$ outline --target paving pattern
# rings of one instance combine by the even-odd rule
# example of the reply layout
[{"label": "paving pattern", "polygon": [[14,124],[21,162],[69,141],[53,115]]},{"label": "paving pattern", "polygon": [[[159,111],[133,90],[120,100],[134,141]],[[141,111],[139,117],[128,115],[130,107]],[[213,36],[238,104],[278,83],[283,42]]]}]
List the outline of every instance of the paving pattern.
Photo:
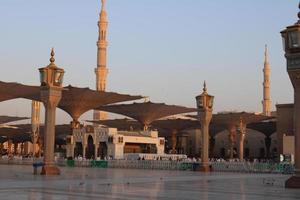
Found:
[{"label": "paving pattern", "polygon": [[62,176],[45,177],[38,175],[36,176],[32,175],[32,167],[28,166],[8,165],[0,165],[0,200],[10,199],[45,200],[59,200],[63,199],[70,200],[111,199],[140,199],[197,199],[206,200],[215,199],[230,200],[228,199],[245,200],[275,200],[279,199],[286,200],[300,200],[300,190],[288,189],[284,189],[284,181],[290,176],[269,174],[248,174],[226,173],[219,173],[203,174],[199,172],[183,171],[164,171],[125,169],[107,169],[85,168],[61,168]]}]

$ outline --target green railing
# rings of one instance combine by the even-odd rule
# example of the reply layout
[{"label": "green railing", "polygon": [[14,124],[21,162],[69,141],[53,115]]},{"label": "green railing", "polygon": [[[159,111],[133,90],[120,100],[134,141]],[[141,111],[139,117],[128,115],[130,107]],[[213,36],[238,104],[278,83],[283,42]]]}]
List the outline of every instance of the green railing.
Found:
[{"label": "green railing", "polygon": [[252,163],[248,162],[213,162],[211,163],[213,171],[227,172],[231,172],[252,173],[275,173],[290,174],[294,173],[294,165],[293,165],[289,163],[260,163],[256,162]]},{"label": "green railing", "polygon": [[[82,167],[105,168],[114,168],[137,169],[142,169],[165,170],[193,170],[197,171],[201,163],[195,162],[173,161],[155,160],[96,160],[86,160],[80,161],[68,160],[65,162],[65,166],[72,167]],[[210,164],[213,171],[220,172],[228,172],[251,173],[275,173],[290,174],[294,173],[294,165],[287,163],[260,163],[256,162],[252,163],[248,162],[211,162]]]},{"label": "green railing", "polygon": [[69,167],[75,167],[75,161],[73,160],[67,160],[66,165]]},{"label": "green railing", "polygon": [[108,166],[108,161],[103,160],[97,161],[99,160],[92,160],[91,163],[91,167],[98,168],[107,168]]}]

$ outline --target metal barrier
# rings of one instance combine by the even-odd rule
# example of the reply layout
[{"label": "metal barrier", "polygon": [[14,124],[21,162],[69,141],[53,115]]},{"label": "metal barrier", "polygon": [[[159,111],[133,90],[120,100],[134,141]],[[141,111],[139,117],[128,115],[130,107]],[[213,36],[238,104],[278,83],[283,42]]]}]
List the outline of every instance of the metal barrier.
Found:
[{"label": "metal barrier", "polygon": [[[195,162],[174,161],[164,160],[69,160],[59,159],[55,161],[58,166],[75,167],[83,167],[106,168],[115,168],[138,169],[168,170],[194,170],[196,166],[201,163]],[[240,162],[210,162],[213,171],[220,172],[228,172],[251,173],[271,173],[294,174],[294,165],[287,163],[278,163]],[[42,162],[42,159],[22,158],[24,159],[0,159],[0,164],[19,165],[32,165],[33,161],[38,162]]]},{"label": "metal barrier", "polygon": [[192,163],[187,162],[169,161],[146,160],[145,160],[109,160],[108,163],[108,168],[124,168],[141,169],[170,170],[192,170]]},{"label": "metal barrier", "polygon": [[212,167],[213,171],[226,172],[230,172],[251,173],[277,173],[290,174],[294,173],[294,167],[292,164],[288,163],[260,163],[256,162],[252,163],[248,162],[211,162]]}]

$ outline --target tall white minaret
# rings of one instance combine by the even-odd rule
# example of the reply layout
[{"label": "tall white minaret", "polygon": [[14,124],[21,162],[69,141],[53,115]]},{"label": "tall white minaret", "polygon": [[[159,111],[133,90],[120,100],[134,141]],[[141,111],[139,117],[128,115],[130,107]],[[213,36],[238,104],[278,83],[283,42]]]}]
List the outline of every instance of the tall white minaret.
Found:
[{"label": "tall white minaret", "polygon": [[[108,24],[107,19],[107,14],[105,10],[105,4],[106,0],[101,0],[102,4],[100,15],[98,23],[99,31],[99,35],[97,43],[98,50],[97,51],[97,68],[95,69],[96,79],[96,90],[99,91],[105,91],[106,89],[106,82],[108,71],[106,64],[107,64],[106,60],[107,48],[107,42],[106,38],[107,34],[107,28]],[[94,113],[94,120],[103,120],[107,119],[107,114],[106,112],[102,112],[95,110]]]},{"label": "tall white minaret", "polygon": [[271,114],[271,106],[270,89],[270,66],[268,56],[268,49],[266,44],[265,46],[264,67],[263,71],[264,75],[263,90],[263,102],[262,100],[263,108],[263,114],[267,116],[270,116]]}]

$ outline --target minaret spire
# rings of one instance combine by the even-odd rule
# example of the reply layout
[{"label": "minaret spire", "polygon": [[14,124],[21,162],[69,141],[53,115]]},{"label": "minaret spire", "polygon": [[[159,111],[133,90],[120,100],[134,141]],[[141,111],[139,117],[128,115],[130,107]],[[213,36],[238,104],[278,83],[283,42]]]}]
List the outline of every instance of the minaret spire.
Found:
[{"label": "minaret spire", "polygon": [[269,62],[268,49],[267,45],[265,45],[264,62],[264,67],[263,71],[264,75],[263,90],[263,102],[262,100],[263,108],[263,113],[264,115],[269,116],[271,115],[271,106],[270,89],[270,66]]},{"label": "minaret spire", "polygon": [[106,0],[101,0],[102,5],[101,6],[101,12],[106,10],[105,9]]},{"label": "minaret spire", "polygon": [[[95,69],[96,79],[96,90],[99,91],[105,91],[106,89],[106,81],[108,72],[106,59],[107,57],[106,52],[107,54],[107,41],[106,39],[108,22],[107,21],[107,14],[105,10],[105,8],[106,0],[101,0],[102,5],[101,6],[101,10],[98,23],[99,30],[99,34],[97,44],[97,68]],[[94,113],[94,120],[103,120],[107,118],[107,114],[106,113],[95,110]]]},{"label": "minaret spire", "polygon": [[264,66],[265,66],[269,67],[269,63],[268,52],[268,48],[266,43],[265,47],[265,51],[264,56],[265,54]]}]

